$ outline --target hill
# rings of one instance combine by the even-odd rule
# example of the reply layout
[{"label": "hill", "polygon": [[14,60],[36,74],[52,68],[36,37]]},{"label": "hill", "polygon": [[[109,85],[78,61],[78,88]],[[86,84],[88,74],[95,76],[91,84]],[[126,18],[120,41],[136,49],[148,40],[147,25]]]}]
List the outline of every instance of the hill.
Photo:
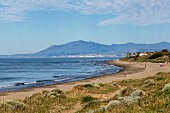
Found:
[{"label": "hill", "polygon": [[166,42],[162,42],[154,44],[137,44],[133,43],[119,44],[106,45],[93,42],[79,41],[74,41],[76,42],[72,42],[61,45],[54,45],[46,49],[33,54],[31,55],[40,56],[55,56],[68,55],[72,55],[89,54],[111,54],[120,55],[125,54],[129,52],[134,53],[134,52],[153,51],[158,51],[162,49],[170,49],[170,43]]},{"label": "hill", "polygon": [[[142,52],[155,51],[159,51],[163,49],[169,49],[170,51],[170,43],[166,42],[162,42],[153,44],[137,44],[133,43],[119,44],[106,45],[93,42],[88,42],[80,40],[81,41],[77,41],[66,43],[67,44],[57,45],[53,45],[44,50],[35,53],[29,54],[20,54],[12,55],[12,57],[47,57],[60,56],[77,55],[82,55],[99,54],[107,54],[120,56],[124,55],[124,56],[128,53]],[[5,57],[10,57],[8,56],[2,56]]]}]

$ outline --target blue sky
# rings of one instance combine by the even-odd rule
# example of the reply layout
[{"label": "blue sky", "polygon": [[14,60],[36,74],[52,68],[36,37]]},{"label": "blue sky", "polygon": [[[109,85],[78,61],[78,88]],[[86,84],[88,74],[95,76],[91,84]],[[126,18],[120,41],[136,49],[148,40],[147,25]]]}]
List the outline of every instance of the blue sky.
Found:
[{"label": "blue sky", "polygon": [[107,44],[116,44],[132,42],[137,43],[155,43],[159,42],[164,41],[170,42],[170,0],[35,0],[37,1],[29,0],[1,0],[0,3],[0,55],[6,54],[29,53],[36,52],[40,50],[44,49],[52,45],[56,45],[78,40],[93,41],[100,43]]}]

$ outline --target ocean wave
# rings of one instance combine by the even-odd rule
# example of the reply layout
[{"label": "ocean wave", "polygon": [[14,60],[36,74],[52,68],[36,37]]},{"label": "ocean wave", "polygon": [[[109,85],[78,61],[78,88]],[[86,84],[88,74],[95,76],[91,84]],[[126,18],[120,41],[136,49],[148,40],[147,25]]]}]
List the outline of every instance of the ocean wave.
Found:
[{"label": "ocean wave", "polygon": [[71,80],[71,78],[65,78],[61,79],[57,79],[53,81],[58,82],[69,80]]},{"label": "ocean wave", "polygon": [[15,86],[14,84],[9,84],[5,85],[1,85],[0,88],[3,88]]}]

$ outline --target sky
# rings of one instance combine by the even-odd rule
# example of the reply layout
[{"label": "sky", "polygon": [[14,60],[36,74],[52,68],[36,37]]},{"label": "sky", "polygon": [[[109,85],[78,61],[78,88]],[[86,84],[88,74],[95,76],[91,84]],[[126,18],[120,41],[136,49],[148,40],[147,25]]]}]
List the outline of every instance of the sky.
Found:
[{"label": "sky", "polygon": [[58,45],[73,41],[81,40],[88,41],[93,41],[98,43],[110,45],[111,44],[121,44],[130,42],[137,43],[157,43],[163,41],[170,42],[170,0],[0,0],[0,55],[18,54],[25,53],[33,53],[44,49],[52,45]]}]

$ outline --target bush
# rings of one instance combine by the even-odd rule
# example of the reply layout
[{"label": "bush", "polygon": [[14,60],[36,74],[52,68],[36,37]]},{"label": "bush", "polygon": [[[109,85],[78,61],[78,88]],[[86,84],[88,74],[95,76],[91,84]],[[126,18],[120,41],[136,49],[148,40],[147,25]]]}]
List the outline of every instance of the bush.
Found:
[{"label": "bush", "polygon": [[27,108],[27,107],[23,102],[15,100],[2,100],[4,101],[0,101],[0,108],[5,108],[9,110],[17,110],[18,109],[23,110]]},{"label": "bush", "polygon": [[126,96],[130,95],[133,91],[133,88],[132,87],[128,87],[126,88],[122,90],[121,89],[120,96]]},{"label": "bush", "polygon": [[97,99],[93,98],[95,97],[90,96],[86,96],[82,98],[82,103],[90,102]]},{"label": "bush", "polygon": [[99,88],[100,86],[100,84],[92,83],[90,84],[85,84],[84,87],[89,88]]},{"label": "bush", "polygon": [[152,55],[149,57],[147,58],[150,59],[155,59],[159,57],[162,57],[163,55],[163,54],[159,52],[160,53],[156,53]]},{"label": "bush", "polygon": [[167,49],[162,49],[161,52],[169,52],[169,50]]},{"label": "bush", "polygon": [[169,84],[165,84],[164,89],[163,87],[162,91],[166,91],[166,92],[170,93],[170,82]]},{"label": "bush", "polygon": [[117,100],[112,100],[114,101],[111,101],[104,107],[106,111],[108,111],[113,108],[113,107],[118,106],[121,104],[121,101]]}]

